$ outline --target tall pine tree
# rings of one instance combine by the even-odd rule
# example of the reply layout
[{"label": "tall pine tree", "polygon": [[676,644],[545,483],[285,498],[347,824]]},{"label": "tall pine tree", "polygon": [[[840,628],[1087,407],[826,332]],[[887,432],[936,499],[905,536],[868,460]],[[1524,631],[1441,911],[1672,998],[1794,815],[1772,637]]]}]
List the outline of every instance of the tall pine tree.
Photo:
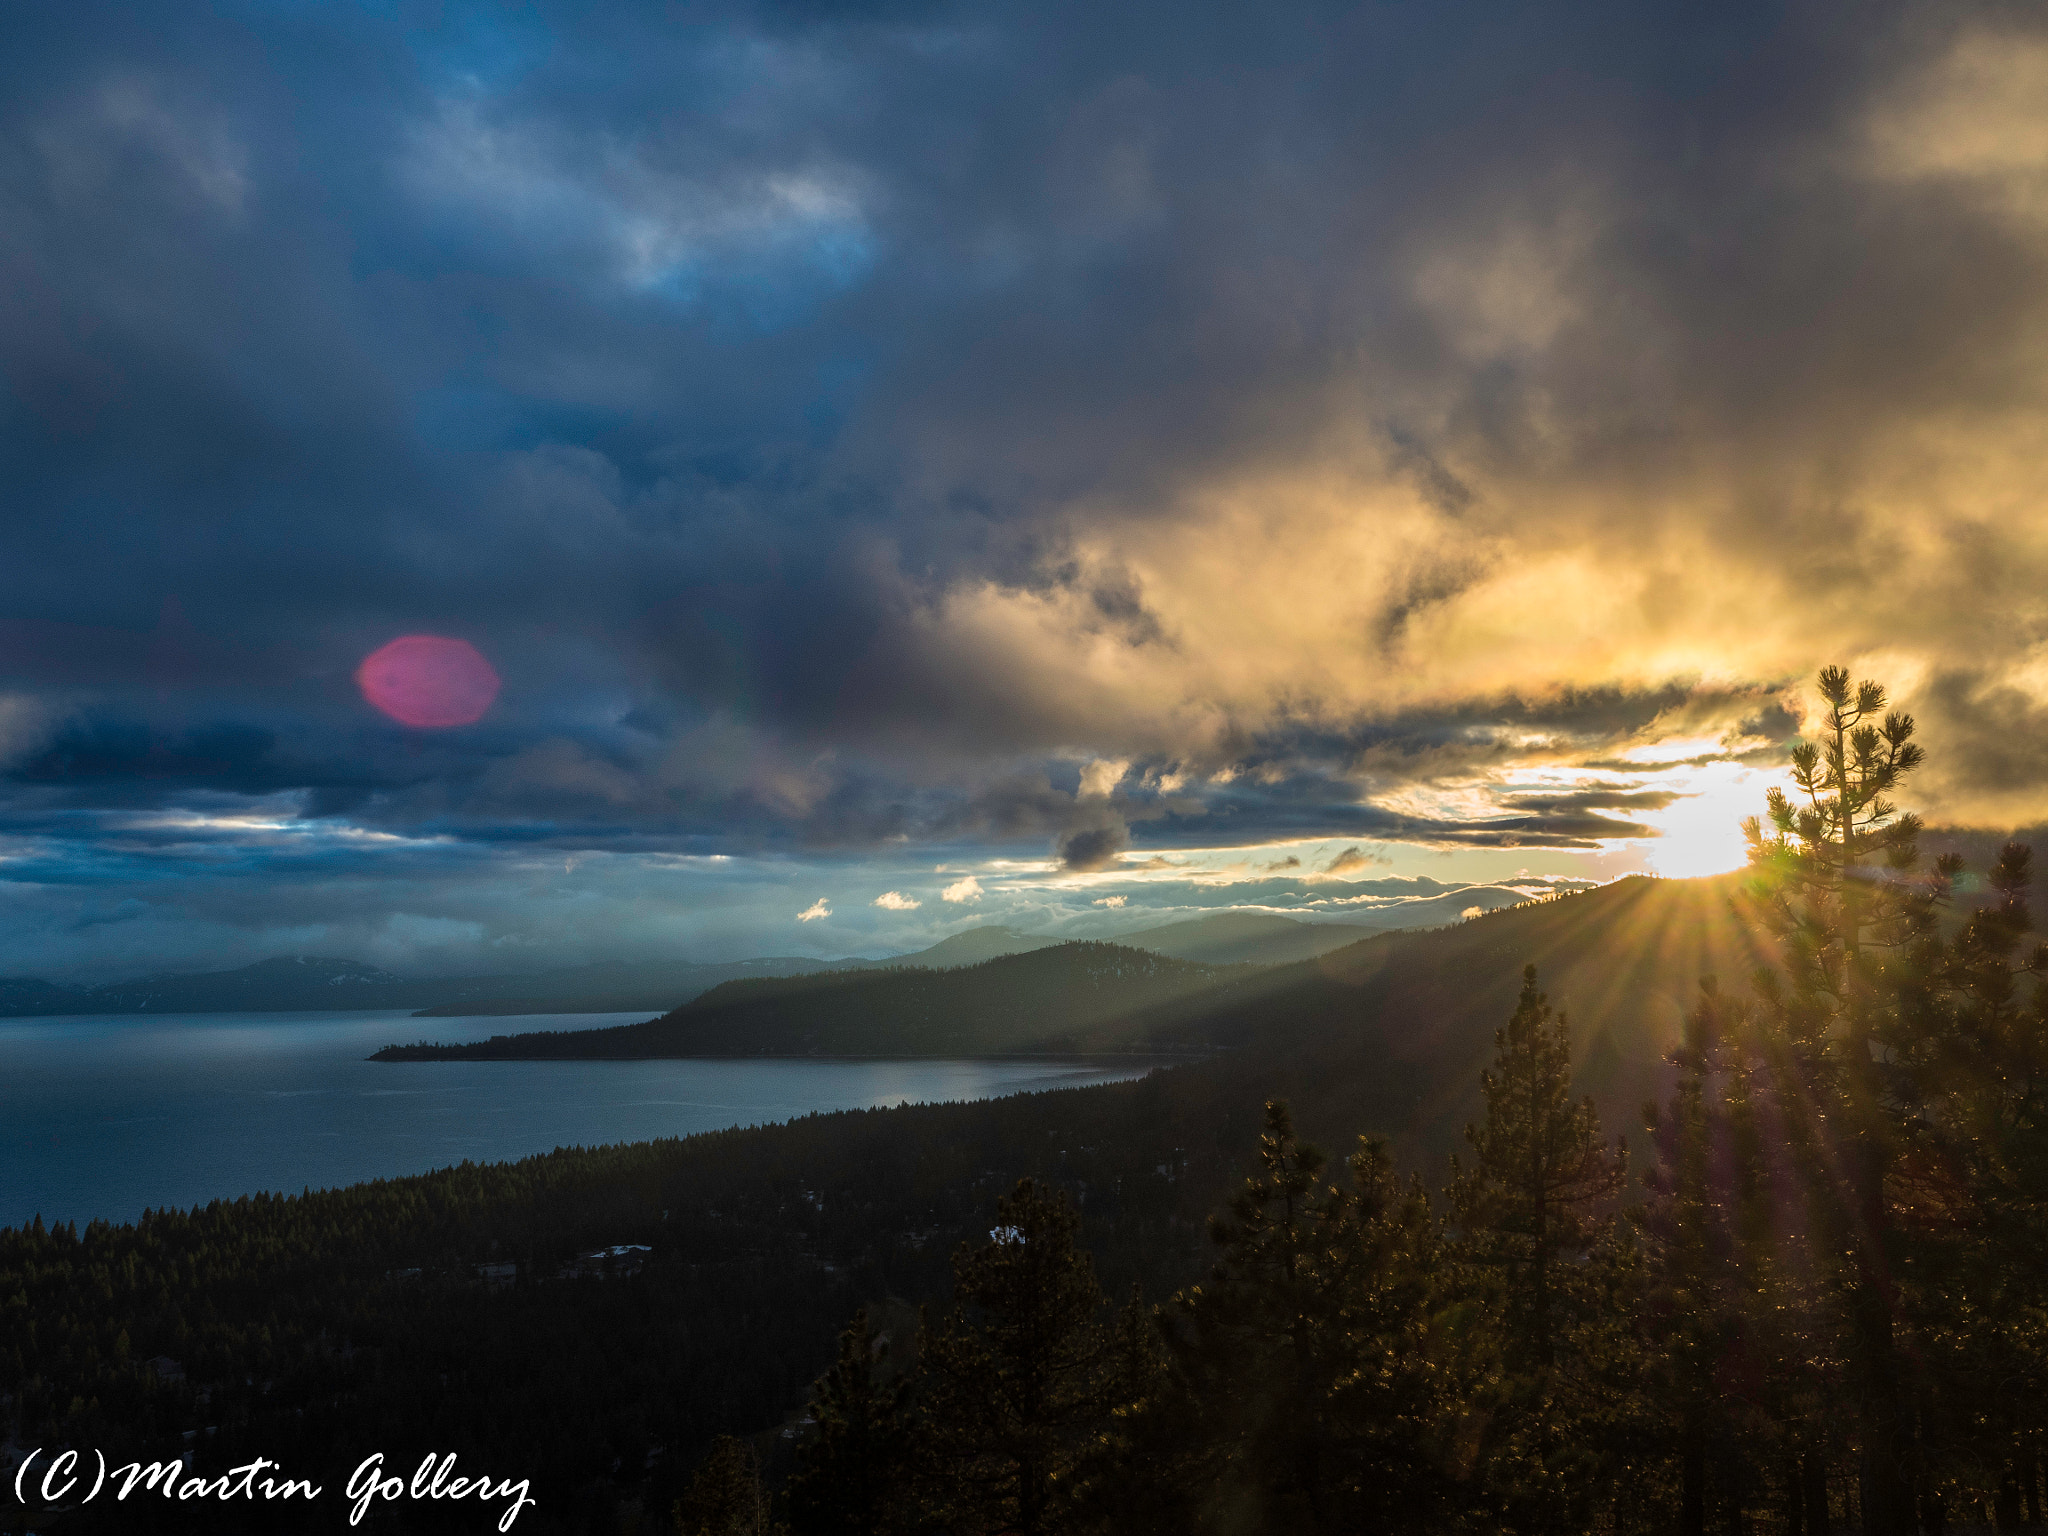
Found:
[{"label": "tall pine tree", "polygon": [[1668,1108],[1646,1107],[1656,1164],[1644,1178],[1650,1198],[1640,1217],[1649,1249],[1650,1315],[1658,1344],[1650,1371],[1678,1462],[1678,1536],[1702,1536],[1717,1505],[1723,1523],[1737,1518],[1746,1498],[1772,1486],[1786,1529],[1796,1536],[1821,1536],[1830,1528],[1825,1488],[1833,1371],[1824,1329],[1815,1329],[1810,1267],[1798,1228],[1787,1228],[1784,1190],[1793,1173],[1738,1044],[1748,1033],[1749,1005],[1724,993],[1709,976],[1672,1060],[1680,1074]]},{"label": "tall pine tree", "polygon": [[1456,1411],[1467,1375],[1454,1342],[1438,1326],[1437,1227],[1420,1186],[1397,1183],[1383,1142],[1366,1138],[1350,1162],[1348,1190],[1327,1180],[1324,1154],[1296,1139],[1286,1105],[1269,1102],[1258,1168],[1211,1228],[1220,1256],[1208,1282],[1181,1292],[1168,1310],[1176,1379],[1199,1408],[1190,1430],[1199,1447],[1200,1523],[1209,1529],[1366,1533],[1432,1529],[1458,1501],[1453,1474]]},{"label": "tall pine tree", "polygon": [[814,1385],[810,1406],[814,1436],[800,1451],[800,1465],[789,1486],[791,1523],[798,1536],[888,1536],[904,1527],[904,1485],[909,1449],[908,1380],[882,1380],[877,1339],[871,1333],[867,1313],[862,1309],[842,1335],[835,1367]]},{"label": "tall pine tree", "polygon": [[1584,1530],[1602,1472],[1603,1445],[1588,1431],[1591,1421],[1611,1414],[1617,1376],[1627,1375],[1622,1332],[1607,1327],[1624,1295],[1632,1257],[1623,1243],[1599,1244],[1604,1216],[1626,1183],[1626,1147],[1604,1140],[1591,1098],[1572,1099],[1568,1024],[1539,990],[1534,965],[1526,967],[1516,1010],[1496,1036],[1496,1060],[1481,1080],[1487,1118],[1466,1131],[1475,1159],[1469,1168],[1454,1158],[1448,1196],[1461,1234],[1461,1260],[1498,1299],[1503,1325],[1507,1393],[1491,1425],[1488,1463],[1506,1523],[1518,1532]]},{"label": "tall pine tree", "polygon": [[770,1520],[770,1499],[762,1484],[758,1457],[751,1443],[728,1435],[720,1435],[674,1510],[673,1525],[679,1536],[772,1536],[778,1528]]},{"label": "tall pine tree", "polygon": [[1100,1315],[1106,1305],[1087,1254],[1075,1243],[1080,1219],[1062,1191],[1044,1191],[1028,1177],[1001,1199],[990,1242],[975,1249],[963,1245],[954,1258],[956,1308],[936,1327],[925,1330],[920,1355],[922,1410],[918,1463],[929,1516],[958,1536],[1043,1536],[1073,1528],[1077,1472],[1115,1403],[1115,1339]]},{"label": "tall pine tree", "polygon": [[1816,742],[1799,742],[1790,753],[1795,796],[1771,790],[1767,825],[1753,817],[1747,824],[1755,906],[1781,954],[1782,972],[1761,975],[1754,1053],[1768,1075],[1780,1127],[1805,1154],[1817,1255],[1838,1268],[1837,1291],[1848,1320],[1846,1342],[1860,1418],[1862,1520],[1868,1536],[1910,1536],[1917,1522],[1913,1481],[1913,1421],[1896,1334],[1894,1180],[1917,1109],[1914,1076],[1903,1068],[1924,1054],[1930,1014],[1910,1001],[1925,994],[1940,955],[1935,916],[1961,864],[1950,856],[1921,871],[1920,818],[1900,812],[1892,795],[1924,759],[1911,716],[1886,710],[1885,688],[1829,666],[1818,675],[1824,712]]},{"label": "tall pine tree", "polygon": [[1562,1263],[1589,1250],[1598,1222],[1626,1183],[1626,1145],[1604,1141],[1592,1098],[1572,1099],[1568,1020],[1552,1011],[1532,965],[1526,967],[1516,1011],[1497,1034],[1495,1063],[1481,1078],[1487,1119],[1465,1132],[1476,1159],[1469,1169],[1454,1158],[1449,1198],[1460,1226],[1483,1245],[1487,1258],[1504,1272],[1512,1364],[1522,1369],[1546,1369],[1553,1363],[1562,1312],[1567,1302]]}]

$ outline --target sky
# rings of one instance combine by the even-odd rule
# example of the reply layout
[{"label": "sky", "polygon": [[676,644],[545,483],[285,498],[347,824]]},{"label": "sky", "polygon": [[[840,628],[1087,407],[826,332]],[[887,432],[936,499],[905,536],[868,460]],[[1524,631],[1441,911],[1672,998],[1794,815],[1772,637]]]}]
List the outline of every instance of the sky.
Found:
[{"label": "sky", "polygon": [[2048,17],[2023,4],[1879,3],[937,4],[171,4],[15,6],[0,55],[0,974],[86,979],[328,953],[424,975],[635,959],[904,953],[977,922],[1105,935],[1233,905],[1333,922],[1479,883],[1524,890],[1731,867],[1827,662],[1886,682],[1929,750],[1907,799],[1937,824],[1993,831],[2048,821]]}]

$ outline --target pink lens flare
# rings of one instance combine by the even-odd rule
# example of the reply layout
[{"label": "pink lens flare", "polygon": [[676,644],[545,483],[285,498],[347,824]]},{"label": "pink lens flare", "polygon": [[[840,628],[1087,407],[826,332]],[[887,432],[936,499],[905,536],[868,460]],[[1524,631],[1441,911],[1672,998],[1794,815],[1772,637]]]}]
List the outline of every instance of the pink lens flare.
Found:
[{"label": "pink lens flare", "polygon": [[424,728],[444,728],[472,724],[487,712],[500,690],[500,678],[488,662],[468,641],[431,635],[409,635],[395,639],[369,654],[357,668],[355,678],[367,702],[402,724]]}]

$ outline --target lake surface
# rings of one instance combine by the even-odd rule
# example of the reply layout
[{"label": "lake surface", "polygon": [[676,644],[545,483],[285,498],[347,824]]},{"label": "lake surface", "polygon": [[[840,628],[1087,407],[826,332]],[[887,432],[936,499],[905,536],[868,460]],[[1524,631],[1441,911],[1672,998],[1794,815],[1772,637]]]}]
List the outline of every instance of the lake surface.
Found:
[{"label": "lake surface", "polygon": [[404,1012],[381,1012],[84,1016],[0,1020],[0,1226],[21,1225],[39,1212],[46,1221],[132,1220],[146,1208],[189,1205],[266,1190],[295,1192],[473,1162],[516,1159],[562,1146],[634,1141],[791,1119],[817,1111],[969,1099],[1142,1076],[1145,1066],[1072,1061],[822,1060],[369,1063],[362,1058],[384,1045],[427,1037],[452,1043],[529,1030],[591,1027],[639,1020],[645,1014],[414,1019]]}]

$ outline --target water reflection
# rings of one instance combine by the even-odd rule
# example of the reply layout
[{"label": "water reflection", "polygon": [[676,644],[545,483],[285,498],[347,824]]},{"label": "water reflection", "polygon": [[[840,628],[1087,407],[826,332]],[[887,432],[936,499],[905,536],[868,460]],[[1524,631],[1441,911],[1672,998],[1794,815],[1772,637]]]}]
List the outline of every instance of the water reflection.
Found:
[{"label": "water reflection", "polygon": [[[20,1224],[39,1212],[47,1220],[131,1219],[146,1207],[191,1204],[268,1189],[293,1191],[418,1172],[460,1160],[495,1161],[569,1146],[631,1141],[788,1119],[816,1111],[986,1097],[1140,1076],[1142,1063],[1104,1067],[1067,1061],[850,1060],[370,1063],[361,1058],[385,1044],[417,1037],[421,1026],[402,1012],[127,1016],[0,1020],[0,1225]],[[434,1038],[458,1042],[507,1032],[506,1018],[433,1019]],[[633,1021],[633,1015],[538,1015],[517,1020],[519,1029],[569,1029]]]}]

